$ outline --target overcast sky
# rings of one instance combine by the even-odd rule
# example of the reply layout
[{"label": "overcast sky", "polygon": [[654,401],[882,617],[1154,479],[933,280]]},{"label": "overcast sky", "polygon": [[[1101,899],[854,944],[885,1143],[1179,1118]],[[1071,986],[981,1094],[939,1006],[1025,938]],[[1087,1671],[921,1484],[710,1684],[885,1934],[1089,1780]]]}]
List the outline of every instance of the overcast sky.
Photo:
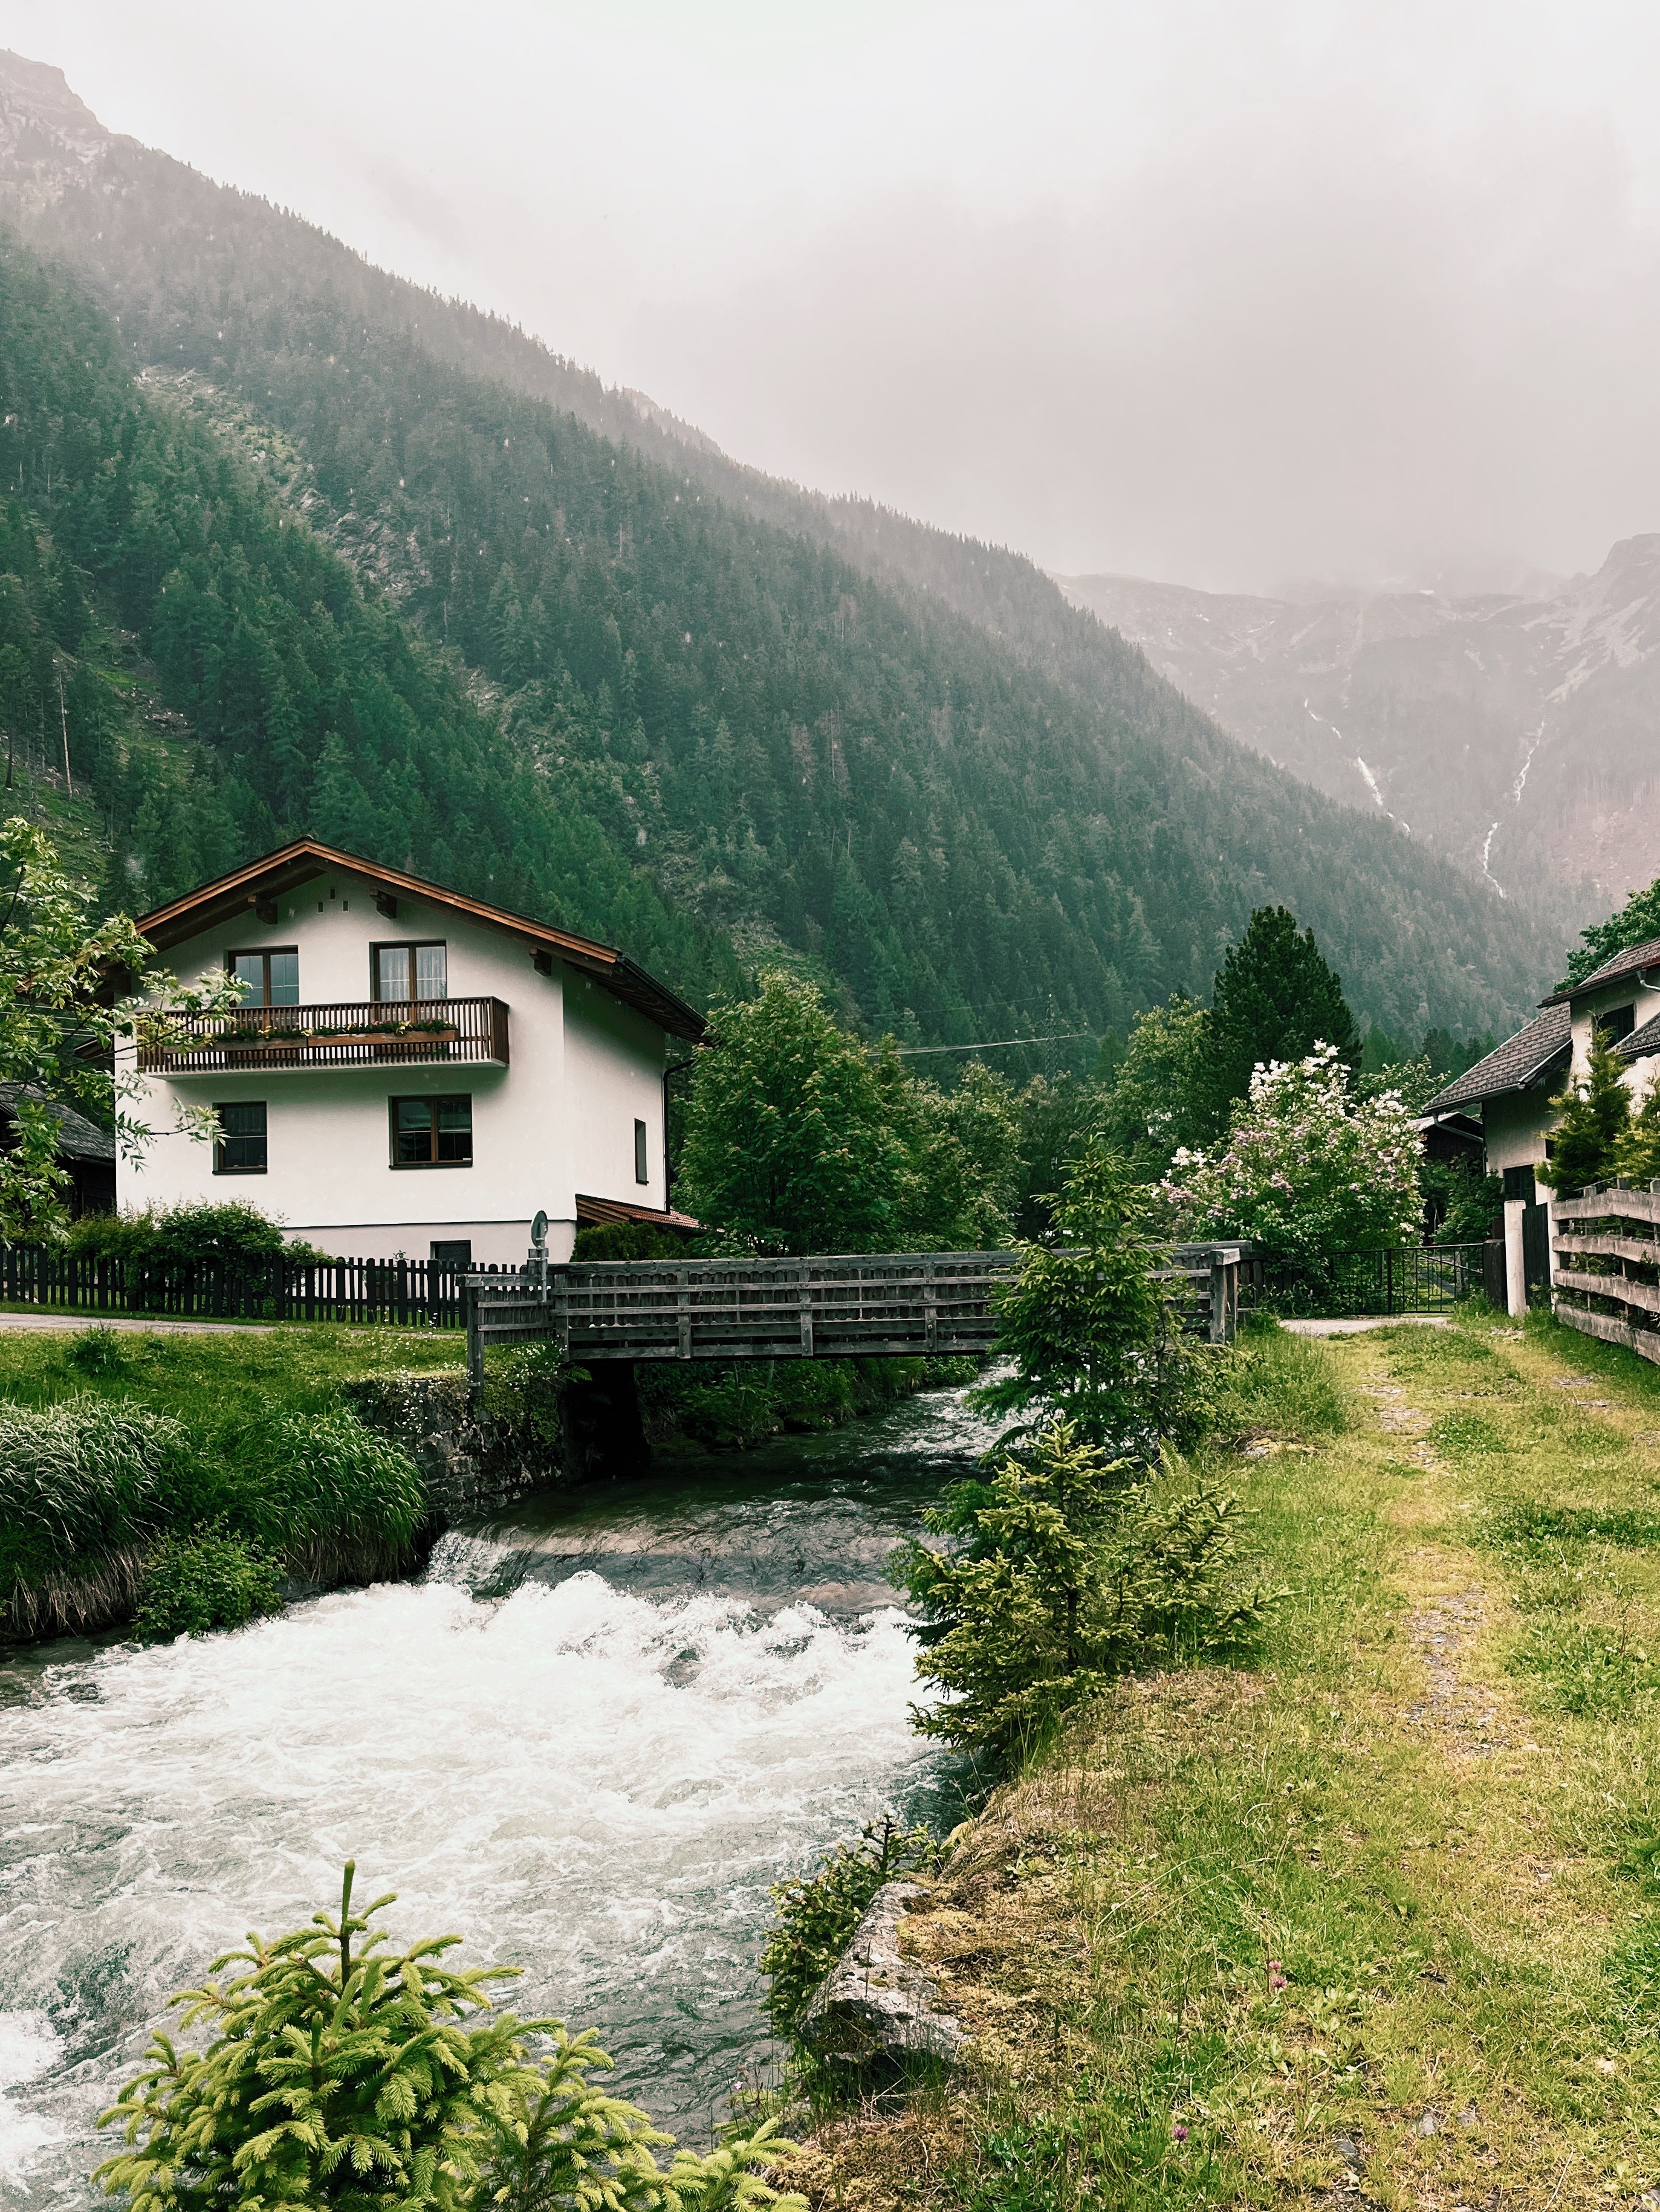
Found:
[{"label": "overcast sky", "polygon": [[833,490],[861,490],[943,525],[1018,546],[1059,571],[1116,570],[1226,588],[1265,589],[1286,578],[1472,581],[1599,566],[1609,542],[1660,525],[1660,9],[1592,0],[1298,5],[1294,0],[1143,0],[1136,6],[966,0],[470,1],[243,0],[0,0],[0,44],[58,66],[105,123],[301,211],[391,268],[503,311],[611,380],[642,387],[749,461]]}]

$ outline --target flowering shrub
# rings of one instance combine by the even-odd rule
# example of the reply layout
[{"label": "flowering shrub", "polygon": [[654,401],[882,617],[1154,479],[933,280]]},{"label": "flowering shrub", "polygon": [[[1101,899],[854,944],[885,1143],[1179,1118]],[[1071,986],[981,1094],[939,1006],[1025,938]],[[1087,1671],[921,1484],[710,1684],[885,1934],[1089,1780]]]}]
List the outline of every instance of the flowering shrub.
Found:
[{"label": "flowering shrub", "polygon": [[1258,1064],[1248,1098],[1235,1103],[1224,1149],[1213,1154],[1179,1151],[1160,1189],[1188,1233],[1198,1238],[1237,1236],[1291,1257],[1402,1243],[1416,1238],[1421,1203],[1418,1188],[1419,1140],[1410,1115],[1395,1091],[1363,1099],[1351,1090],[1347,1070],[1335,1048],[1321,1043],[1300,1062]]}]

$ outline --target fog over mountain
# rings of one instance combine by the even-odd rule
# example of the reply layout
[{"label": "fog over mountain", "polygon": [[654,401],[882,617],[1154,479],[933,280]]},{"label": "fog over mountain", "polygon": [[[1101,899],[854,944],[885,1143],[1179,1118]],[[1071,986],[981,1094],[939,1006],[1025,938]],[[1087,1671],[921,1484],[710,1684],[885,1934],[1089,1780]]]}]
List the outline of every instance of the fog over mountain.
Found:
[{"label": "fog over mountain", "polygon": [[653,399],[605,382],[501,319],[390,274],[296,216],[106,129],[51,64],[0,54],[0,202],[30,243],[0,237],[3,562],[17,567],[3,707],[41,777],[53,773],[40,739],[60,656],[73,659],[70,747],[95,763],[84,833],[106,883],[159,898],[305,829],[408,866],[415,837],[435,875],[617,937],[702,997],[768,956],[806,963],[856,1024],[953,1043],[1060,1025],[1091,1038],[1177,988],[1201,993],[1256,906],[1292,907],[1340,966],[1352,1006],[1398,1036],[1487,1030],[1524,1010],[1560,962],[1561,916],[1497,890],[1374,811],[1337,804],[1231,738],[1027,558],[858,501],[807,492],[731,458]]},{"label": "fog over mountain", "polygon": [[491,307],[777,476],[885,503],[1073,574],[1129,574],[1260,594],[1287,577],[1509,590],[1520,572],[1595,572],[1612,544],[1660,525],[1660,453],[1651,416],[1660,356],[1660,16],[1618,0],[1307,6],[1299,0],[1174,0],[1156,9],[1078,0],[836,0],[779,9],[749,0],[487,0],[467,10],[315,1],[207,11],[198,0],[33,0],[0,40],[58,65],[106,124],[314,220],[383,266]]},{"label": "fog over mountain", "polygon": [[1062,578],[1067,595],[1140,644],[1156,666],[1231,732],[1334,797],[1386,813],[1513,894],[1546,878],[1606,906],[1660,872],[1660,534],[1619,542],[1596,571],[1526,591],[1456,595],[1429,591],[1300,600],[1209,594],[1183,586],[1110,575]]}]

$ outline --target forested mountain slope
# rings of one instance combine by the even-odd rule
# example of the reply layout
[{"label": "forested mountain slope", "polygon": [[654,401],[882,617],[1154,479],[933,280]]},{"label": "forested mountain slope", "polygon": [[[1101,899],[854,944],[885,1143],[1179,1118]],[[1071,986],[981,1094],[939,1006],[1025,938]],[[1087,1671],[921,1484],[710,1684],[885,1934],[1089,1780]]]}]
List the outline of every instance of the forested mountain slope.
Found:
[{"label": "forested mountain slope", "polygon": [[[757,954],[777,942],[832,970],[855,1018],[926,1038],[1010,1035],[1009,1023],[1098,1030],[1175,988],[1206,990],[1221,945],[1266,899],[1292,904],[1336,959],[1355,1005],[1393,1030],[1485,1028],[1521,1012],[1548,974],[1552,951],[1529,918],[1388,827],[1334,805],[1229,740],[1029,564],[848,503],[818,501],[746,471],[663,432],[633,405],[502,325],[384,276],[299,222],[75,119],[56,125],[14,100],[0,118],[0,172],[15,210],[119,318],[122,350],[246,454],[272,491],[341,548],[402,620],[471,669],[478,717],[569,822],[602,824],[611,859]],[[382,850],[400,802],[355,773],[359,842]],[[191,719],[224,757],[224,708],[198,686]],[[984,567],[974,623],[953,611]],[[826,549],[830,538],[860,551],[865,574]],[[1020,629],[1020,653],[989,633]]]},{"label": "forested mountain slope", "polygon": [[59,735],[109,844],[108,902],[152,905],[309,827],[335,843],[615,939],[704,997],[741,976],[729,945],[673,907],[590,818],[565,805],[437,655],[360,590],[347,565],[286,513],[208,425],[136,386],[106,318],[0,233],[0,729],[25,739],[24,767],[57,764]]}]

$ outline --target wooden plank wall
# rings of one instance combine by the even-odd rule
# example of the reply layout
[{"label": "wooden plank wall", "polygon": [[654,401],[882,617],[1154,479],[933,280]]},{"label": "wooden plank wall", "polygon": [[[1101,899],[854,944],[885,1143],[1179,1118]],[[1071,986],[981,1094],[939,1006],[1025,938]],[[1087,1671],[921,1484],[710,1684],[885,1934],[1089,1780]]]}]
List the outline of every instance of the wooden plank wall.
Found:
[{"label": "wooden plank wall", "polygon": [[1578,1199],[1557,1201],[1553,1207],[1553,1310],[1559,1322],[1660,1364],[1660,1182],[1639,1189],[1618,1183],[1590,1188]]}]

